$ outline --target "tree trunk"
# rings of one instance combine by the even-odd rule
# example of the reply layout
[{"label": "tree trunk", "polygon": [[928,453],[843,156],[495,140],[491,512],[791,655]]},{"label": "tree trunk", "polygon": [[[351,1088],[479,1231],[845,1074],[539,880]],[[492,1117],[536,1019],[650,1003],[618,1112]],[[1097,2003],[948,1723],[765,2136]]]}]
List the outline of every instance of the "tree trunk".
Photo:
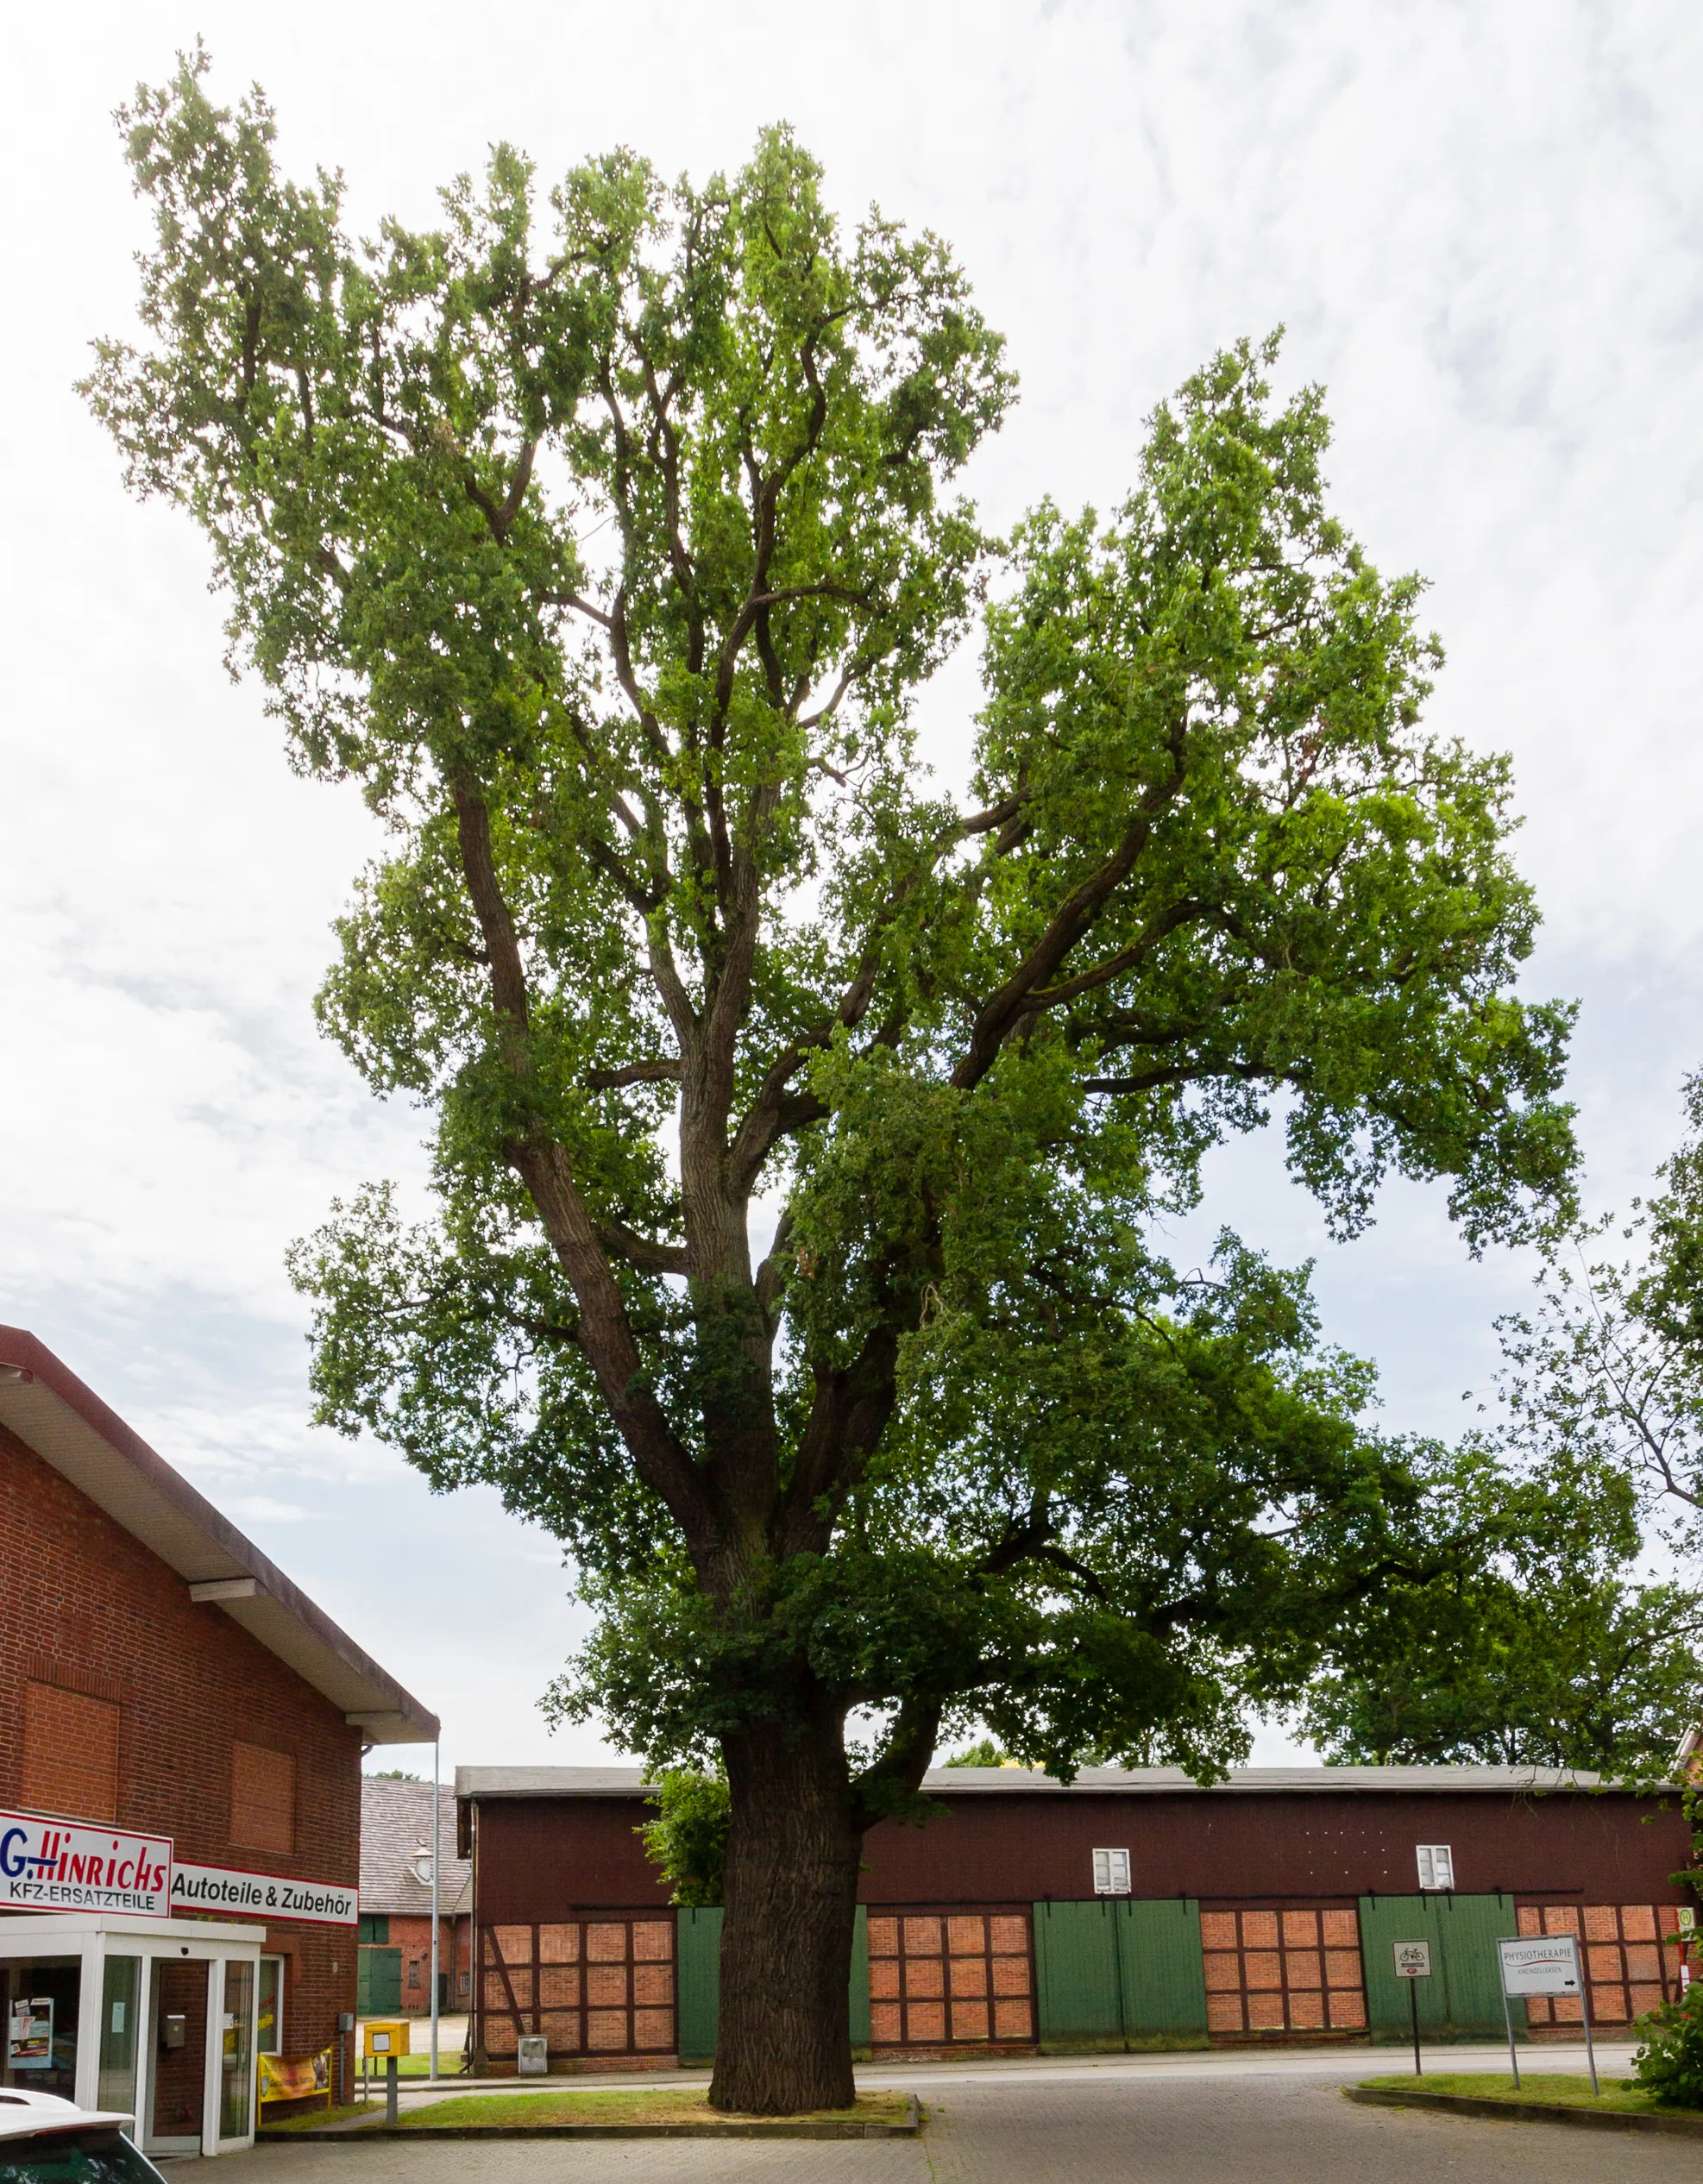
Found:
[{"label": "tree trunk", "polygon": [[726,1864],[717,2053],[709,2099],[719,2109],[764,2115],[850,2107],[855,2097],[851,2057],[848,1989],[862,1836],[854,1823],[839,1722],[806,1730],[769,1725],[725,1742],[732,1811]]}]

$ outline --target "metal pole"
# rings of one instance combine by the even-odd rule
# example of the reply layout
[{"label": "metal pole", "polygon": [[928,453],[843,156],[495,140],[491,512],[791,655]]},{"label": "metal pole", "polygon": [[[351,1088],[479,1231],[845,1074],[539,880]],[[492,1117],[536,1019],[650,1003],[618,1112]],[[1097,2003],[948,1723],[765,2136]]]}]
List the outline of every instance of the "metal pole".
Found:
[{"label": "metal pole", "polygon": [[1588,2063],[1593,2098],[1599,2096],[1599,2091],[1593,2050],[1588,1990],[1589,1981],[1582,1943],[1574,1942],[1580,1966],[1580,1989]]},{"label": "metal pole", "polygon": [[1409,1983],[1416,2076],[1423,2076],[1417,1997],[1418,1984],[1417,1978],[1409,1978]]},{"label": "metal pole", "polygon": [[1505,2013],[1514,2089],[1520,2090],[1521,2085],[1511,2017],[1511,2001],[1505,1985],[1503,1993]]},{"label": "metal pole", "polygon": [[440,1996],[439,1887],[440,1844],[439,1741],[434,1740],[433,1753],[430,1911],[431,1922],[430,1981],[430,2081],[436,2084],[438,2074]]},{"label": "metal pole", "polygon": [[393,2050],[386,2056],[386,2123],[393,2127],[398,2123],[398,2055]]}]

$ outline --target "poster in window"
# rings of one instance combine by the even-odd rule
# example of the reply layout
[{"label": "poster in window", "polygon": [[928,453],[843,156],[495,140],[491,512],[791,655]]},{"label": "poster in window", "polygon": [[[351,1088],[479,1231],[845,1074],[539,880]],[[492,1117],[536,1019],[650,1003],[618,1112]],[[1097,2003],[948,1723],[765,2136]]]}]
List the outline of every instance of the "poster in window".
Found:
[{"label": "poster in window", "polygon": [[18,1998],[11,2001],[7,2023],[6,2062],[10,2070],[50,2069],[53,2067],[53,2000],[49,1997]]}]

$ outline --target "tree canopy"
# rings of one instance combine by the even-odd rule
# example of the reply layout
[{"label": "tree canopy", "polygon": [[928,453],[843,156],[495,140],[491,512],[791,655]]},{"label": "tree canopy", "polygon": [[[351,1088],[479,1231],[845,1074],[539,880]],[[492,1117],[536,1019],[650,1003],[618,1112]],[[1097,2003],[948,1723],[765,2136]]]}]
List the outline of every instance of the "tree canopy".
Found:
[{"label": "tree canopy", "polygon": [[[844,1970],[805,1983],[827,2043],[751,2015],[763,1949],[845,1956],[861,1829],[911,1800],[942,1731],[983,1722],[1005,1749],[1066,1772],[1089,1756],[1175,1759],[1209,1774],[1242,1751],[1244,1703],[1292,1696],[1382,1584],[1462,1552],[1449,1457],[1367,1431],[1367,1371],[1323,1344],[1305,1286],[1227,1233],[1209,1269],[1174,1269],[1153,1246],[1154,1218],[1196,1202],[1206,1150],[1281,1113],[1291,1166],[1344,1236],[1365,1224],[1385,1174],[1442,1179],[1471,1250],[1568,1204],[1574,1151],[1560,1087],[1569,1011],[1518,995],[1536,913],[1508,856],[1509,769],[1424,725],[1438,646],[1418,626],[1419,580],[1381,575],[1326,505],[1322,392],[1273,393],[1275,341],[1219,354],[1151,415],[1128,494],[1104,516],[1041,505],[996,541],[959,489],[965,462],[1010,408],[1015,381],[946,244],[874,213],[848,227],[791,133],[770,129],[737,175],[671,185],[627,151],[585,163],[548,193],[511,147],[447,189],[436,227],[345,235],[339,178],[286,179],[265,100],[216,107],[198,53],[123,116],[135,184],[156,210],[138,345],[104,342],[86,391],[140,491],[171,496],[204,528],[229,604],[232,662],[260,675],[302,770],[358,786],[390,837],[342,922],[320,1021],[376,1091],[414,1099],[432,1118],[435,1208],[419,1221],[379,1183],[297,1249],[320,1418],[395,1445],[439,1488],[483,1478],[563,1541],[600,1627],[555,1698],[660,1763],[723,1756],[730,1785],[720,2099],[827,2106],[850,2078],[795,2060],[843,2046]],[[914,694],[980,614],[983,691],[966,795],[933,783],[915,750]]]},{"label": "tree canopy", "polygon": [[1507,1468],[1487,1452],[1476,1470],[1463,1462],[1456,1476],[1469,1499],[1488,1491],[1500,1524],[1499,1548],[1419,1583],[1398,1578],[1369,1606],[1357,1655],[1335,1663],[1309,1686],[1300,1721],[1326,1759],[1341,1763],[1499,1764],[1580,1768],[1618,1779],[1668,1780],[1679,1742],[1703,1707],[1703,1594],[1681,1584],[1637,1577],[1643,1544],[1636,1495],[1624,1471],[1579,1466],[1562,1453],[1523,1489],[1535,1497],[1526,1523],[1507,1523]]}]

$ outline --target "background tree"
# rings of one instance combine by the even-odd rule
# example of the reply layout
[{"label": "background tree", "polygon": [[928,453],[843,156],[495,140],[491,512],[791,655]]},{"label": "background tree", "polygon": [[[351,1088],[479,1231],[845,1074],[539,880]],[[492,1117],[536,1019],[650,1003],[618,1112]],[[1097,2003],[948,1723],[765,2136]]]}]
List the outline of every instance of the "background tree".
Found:
[{"label": "background tree", "polygon": [[1564,1228],[1547,1241],[1534,1309],[1500,1322],[1508,1365],[1502,1387],[1515,1442],[1530,1453],[1564,1453],[1572,1460],[1621,1469],[1635,1484],[1643,1510],[1674,1549],[1694,1561],[1703,1544],[1703,1072],[1687,1079],[1683,1098],[1690,1133],[1658,1174],[1665,1188],[1647,1203],[1637,1202],[1624,1227],[1613,1216]]},{"label": "background tree", "polygon": [[1153,417],[1134,492],[1108,523],[1041,506],[1009,541],[986,643],[971,800],[931,792],[913,751],[912,694],[969,624],[994,549],[949,484],[1011,402],[1012,380],[945,247],[874,215],[843,233],[791,135],[769,130],[738,177],[669,187],[627,153],[578,167],[551,194],[546,237],[528,165],[507,147],[445,193],[439,228],[347,239],[336,177],[282,178],[265,101],[215,108],[198,55],[122,116],[136,185],[156,208],[139,348],[104,342],[87,392],[141,492],[170,495],[204,526],[229,603],[232,659],[261,675],[300,769],[358,785],[391,836],[342,924],[321,1020],[377,1091],[412,1096],[434,1117],[436,1216],[414,1227],[377,1185],[298,1250],[321,1418],[389,1440],[441,1488],[481,1478],[564,1541],[601,1624],[556,1698],[661,1766],[724,1761],[729,1790],[716,2103],[757,2111],[839,2106],[852,2095],[845,1993],[862,1833],[914,1801],[938,1737],[981,1721],[1014,1754],[1067,1772],[1084,1756],[1174,1759],[1208,1773],[1245,1750],[1244,1703],[1292,1696],[1391,1575],[1431,1569],[1454,1522],[1446,1460],[1363,1433],[1367,1371],[1322,1347],[1304,1287],[1227,1237],[1210,1271],[1179,1274],[1148,1248],[1153,1215],[1194,1202],[1203,1152],[1285,1101],[1291,1162],[1343,1234],[1363,1224],[1383,1173],[1442,1177],[1473,1249],[1567,1196],[1574,1152],[1559,1086],[1568,1013],[1514,997],[1536,912],[1506,856],[1508,771],[1422,726],[1436,647],[1416,629],[1417,580],[1384,581],[1324,506],[1321,396],[1272,400],[1272,345],[1222,355]]},{"label": "background tree", "polygon": [[[1530,1765],[1595,1770],[1614,1779],[1670,1779],[1677,1742],[1703,1708],[1703,1595],[1673,1583],[1638,1583],[1632,1572],[1642,1545],[1633,1491],[1624,1474],[1563,1474],[1529,1491],[1543,1497],[1525,1523],[1508,1523],[1509,1481],[1499,1465],[1480,1471],[1476,1484],[1491,1488],[1490,1519],[1506,1541],[1501,1551],[1421,1583],[1393,1583],[1367,1611],[1363,1654],[1339,1663],[1310,1686],[1300,1719],[1317,1747],[1333,1762]],[[1465,1464],[1458,1476],[1469,1494],[1476,1483]],[[1491,1526],[1467,1527],[1481,1541]]]}]

